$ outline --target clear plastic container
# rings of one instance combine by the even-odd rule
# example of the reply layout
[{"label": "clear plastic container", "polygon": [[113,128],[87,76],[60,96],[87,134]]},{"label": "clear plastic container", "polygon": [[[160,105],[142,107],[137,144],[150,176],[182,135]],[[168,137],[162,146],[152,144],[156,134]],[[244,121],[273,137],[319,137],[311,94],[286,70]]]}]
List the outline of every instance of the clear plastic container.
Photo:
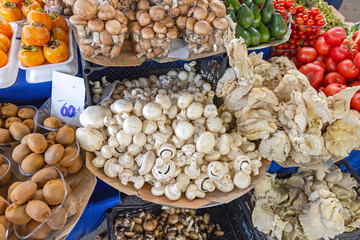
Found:
[{"label": "clear plastic container", "polygon": [[4,174],[0,176],[0,186],[3,186],[8,184],[9,183],[10,183],[12,175],[11,168],[11,161],[3,155],[0,155],[0,157],[2,160],[2,164],[8,164],[8,168],[7,169],[4,173]]},{"label": "clear plastic container", "polygon": [[187,30],[183,32],[183,38],[186,44],[187,44],[187,48],[190,53],[199,54],[207,52],[216,51],[217,51],[218,46],[217,46],[215,37],[216,33],[220,33],[215,31],[217,31],[218,30],[214,30],[211,34],[204,36],[200,36],[195,33],[194,33]]},{"label": "clear plastic container", "polygon": [[13,33],[11,39],[10,38],[11,43],[9,51],[7,54],[8,58],[8,62],[7,63],[4,67],[0,68],[0,89],[9,87],[15,83],[17,78],[19,68],[17,64],[18,59],[17,55],[20,43],[16,40],[16,36],[18,28],[17,24],[13,22],[10,23]]},{"label": "clear plastic container", "polygon": [[138,58],[145,57],[151,59],[157,57],[164,57],[168,56],[170,50],[171,40],[166,37],[162,38],[163,39],[157,38],[155,37],[154,39],[150,40],[145,40],[141,38],[138,34],[132,34],[132,40],[134,48],[135,53]]},{"label": "clear plastic container", "polygon": [[[51,117],[51,98],[49,98],[38,110],[36,117],[36,123],[38,127],[47,131],[54,132],[52,131],[57,131],[60,129],[52,129],[44,126],[43,124],[46,118]],[[64,123],[63,126],[65,125]]]},{"label": "clear plastic container", "polygon": [[[13,224],[14,232],[18,239],[28,239],[39,229],[43,226],[54,213],[52,211],[52,213],[46,220],[39,224],[39,226],[32,232],[28,234],[26,234],[26,226],[24,225],[19,225]],[[59,210],[64,204],[68,195],[65,178],[64,177],[60,170],[54,167],[49,166],[49,168],[51,168],[55,169],[58,173],[58,178],[61,178],[64,188],[65,192],[63,201],[56,207],[55,211]],[[51,233],[47,236],[49,237],[49,236]],[[30,179],[27,180],[31,180],[31,177]]]}]

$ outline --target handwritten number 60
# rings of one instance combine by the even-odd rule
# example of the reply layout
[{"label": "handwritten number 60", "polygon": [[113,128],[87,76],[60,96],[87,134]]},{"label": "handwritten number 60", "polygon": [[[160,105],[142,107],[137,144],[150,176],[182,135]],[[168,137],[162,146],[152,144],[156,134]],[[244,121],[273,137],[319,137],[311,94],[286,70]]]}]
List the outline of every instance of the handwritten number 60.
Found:
[{"label": "handwritten number 60", "polygon": [[68,107],[66,107],[67,103],[65,103],[62,107],[60,111],[60,112],[63,117],[67,117],[72,118],[76,115],[76,108],[72,105],[71,105]]}]

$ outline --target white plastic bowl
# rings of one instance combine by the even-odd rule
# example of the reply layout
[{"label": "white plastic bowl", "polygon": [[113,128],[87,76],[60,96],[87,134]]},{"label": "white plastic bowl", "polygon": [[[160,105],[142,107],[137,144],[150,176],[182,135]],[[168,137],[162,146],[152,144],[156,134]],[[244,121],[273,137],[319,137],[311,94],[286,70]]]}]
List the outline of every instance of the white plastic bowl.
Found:
[{"label": "white plastic bowl", "polygon": [[14,84],[17,78],[18,71],[17,60],[18,60],[17,53],[18,53],[17,49],[19,49],[19,44],[17,40],[16,42],[16,38],[18,26],[16,23],[10,22],[13,32],[11,39],[10,38],[11,42],[10,48],[7,54],[8,58],[8,62],[7,63],[4,67],[0,68],[0,89],[2,88],[6,88]]}]

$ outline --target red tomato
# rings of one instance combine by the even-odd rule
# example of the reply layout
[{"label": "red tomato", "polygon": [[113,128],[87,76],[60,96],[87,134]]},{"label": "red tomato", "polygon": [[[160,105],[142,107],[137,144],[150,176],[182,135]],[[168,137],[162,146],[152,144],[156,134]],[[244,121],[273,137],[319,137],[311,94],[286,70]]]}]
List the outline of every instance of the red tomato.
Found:
[{"label": "red tomato", "polygon": [[350,40],[346,39],[341,43],[344,45],[350,45]]},{"label": "red tomato", "polygon": [[350,87],[359,86],[360,86],[360,81],[355,81],[351,83],[350,86]]},{"label": "red tomato", "polygon": [[312,87],[317,88],[321,83],[323,78],[324,72],[323,68],[317,65],[312,63],[308,63],[300,68],[299,71],[305,75],[308,79]]},{"label": "red tomato", "polygon": [[316,26],[324,26],[325,25],[325,21],[322,19],[317,21],[316,22]]},{"label": "red tomato", "polygon": [[325,37],[321,36],[315,41],[315,45],[314,46],[318,54],[323,55],[329,55],[331,47],[331,45],[326,43],[324,38]]},{"label": "red tomato", "polygon": [[354,42],[357,36],[358,34],[359,36],[359,31],[356,31],[353,36],[353,40]]},{"label": "red tomato", "polygon": [[330,53],[331,58],[335,61],[337,61],[339,62],[346,59],[351,59],[352,57],[352,56],[351,52],[347,46],[343,45],[336,45],[331,48]]},{"label": "red tomato", "polygon": [[317,55],[319,56],[315,59],[318,60],[324,62],[325,57],[321,55]]},{"label": "red tomato", "polygon": [[355,57],[354,58],[354,64],[358,67],[360,67],[360,53],[357,53]]},{"label": "red tomato", "polygon": [[314,21],[318,21],[323,19],[323,15],[321,14],[319,14],[314,17]]},{"label": "red tomato", "polygon": [[351,108],[355,110],[360,111],[360,93],[359,91],[356,93],[355,94],[351,100],[350,105]]},{"label": "red tomato", "polygon": [[327,72],[335,72],[337,71],[336,67],[337,67],[338,62],[334,61],[330,56],[328,58],[327,56],[324,60],[324,62],[326,65]]},{"label": "red tomato", "polygon": [[359,50],[356,49],[352,49],[352,54],[354,62],[355,60],[356,55],[359,53]]},{"label": "red tomato", "polygon": [[332,96],[338,93],[347,88],[347,86],[342,84],[333,83],[329,85],[325,88],[324,92],[325,94],[325,95],[329,97],[330,96]]},{"label": "red tomato", "polygon": [[297,7],[297,12],[300,13],[304,11],[304,6],[301,5]]},{"label": "red tomato", "polygon": [[325,72],[326,70],[326,66],[324,62],[317,60],[316,60],[312,63],[315,64],[323,68]]},{"label": "red tomato", "polygon": [[300,62],[305,63],[313,62],[317,57],[317,53],[315,49],[311,47],[304,47],[300,49],[297,54],[297,58]]},{"label": "red tomato", "polygon": [[312,7],[310,10],[312,15],[316,15],[320,14],[320,10],[316,7]]},{"label": "red tomato", "polygon": [[290,44],[289,49],[292,50],[296,50],[296,45],[294,44]]},{"label": "red tomato", "polygon": [[344,77],[348,80],[354,79],[359,74],[359,70],[354,64],[352,61],[347,59],[348,60],[344,60],[337,65],[337,71]]},{"label": "red tomato", "polygon": [[309,16],[308,15],[304,15],[302,18],[304,21],[305,22],[309,20]]},{"label": "red tomato", "polygon": [[306,25],[309,26],[313,26],[315,24],[314,20],[310,19],[306,21]]},{"label": "red tomato", "polygon": [[297,18],[295,21],[295,23],[299,25],[303,25],[304,24],[304,20],[301,18]]},{"label": "red tomato", "polygon": [[323,84],[325,87],[333,83],[337,83],[339,84],[346,85],[347,83],[345,78],[340,74],[336,72],[332,72],[327,74],[326,74],[323,80]]},{"label": "red tomato", "polygon": [[332,45],[341,44],[344,40],[346,38],[346,34],[345,30],[341,27],[335,27],[325,32],[324,36],[325,40],[327,43]]}]

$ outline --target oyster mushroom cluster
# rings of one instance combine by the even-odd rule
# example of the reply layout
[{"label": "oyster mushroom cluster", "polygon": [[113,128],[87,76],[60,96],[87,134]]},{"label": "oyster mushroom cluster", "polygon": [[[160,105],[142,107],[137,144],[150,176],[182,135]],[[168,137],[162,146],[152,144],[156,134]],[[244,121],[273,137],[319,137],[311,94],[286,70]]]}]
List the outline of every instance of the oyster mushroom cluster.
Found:
[{"label": "oyster mushroom cluster", "polygon": [[171,200],[178,200],[184,192],[187,199],[204,198],[208,192],[212,192],[217,189],[223,192],[230,192],[236,187],[242,189],[248,188],[251,182],[251,176],[259,175],[259,169],[262,165],[260,152],[255,149],[255,144],[248,141],[237,132],[231,131],[229,124],[232,120],[232,115],[225,111],[220,114],[213,102],[214,92],[209,84],[194,69],[196,62],[192,62],[184,66],[185,70],[179,72],[172,70],[165,75],[144,77],[130,81],[124,79],[123,84],[116,87],[111,98],[96,106],[90,106],[83,111],[80,116],[80,122],[83,127],[77,129],[76,136],[82,148],[87,151],[95,152],[96,156],[91,162],[95,167],[102,168],[108,177],[118,177],[124,186],[131,182],[137,190],[142,188],[146,182],[152,186],[151,191],[153,195],[158,196],[164,195]]},{"label": "oyster mushroom cluster", "polygon": [[229,25],[228,19],[226,17],[226,8],[222,1],[218,0],[209,1],[205,0],[197,0],[194,6],[190,7],[186,14],[181,15],[176,18],[176,26],[183,31],[184,39],[187,44],[187,49],[195,54],[199,54],[205,51],[217,51],[218,47],[224,46],[223,34]]},{"label": "oyster mushroom cluster", "polygon": [[133,44],[135,52],[137,57],[141,57],[145,56],[148,58],[167,56],[169,52],[170,48],[170,42],[178,37],[178,30],[173,19],[166,16],[167,11],[161,6],[150,6],[150,3],[146,0],[140,0],[136,5],[136,21],[130,23],[130,31],[132,35]]},{"label": "oyster mushroom cluster", "polygon": [[77,0],[73,6],[73,11],[74,15],[71,16],[69,20],[71,24],[75,26],[78,34],[80,51],[84,55],[93,57],[100,54],[106,57],[115,58],[119,55],[125,38],[128,33],[128,19],[122,11],[122,5],[120,2],[112,1],[102,1],[100,4],[98,1],[90,0]]},{"label": "oyster mushroom cluster", "polygon": [[337,235],[355,230],[360,227],[360,201],[355,199],[357,195],[354,189],[357,184],[355,180],[348,173],[342,172],[337,166],[332,166],[328,171],[314,170],[299,168],[297,172],[287,179],[280,179],[276,178],[275,174],[268,174],[265,180],[255,187],[254,197],[255,201],[255,206],[252,216],[253,223],[259,230],[270,236],[279,240],[286,239],[292,240],[299,239],[326,239],[333,238]]},{"label": "oyster mushroom cluster", "polygon": [[224,102],[220,110],[229,111],[235,116],[237,131],[249,141],[259,144],[258,148],[263,158],[281,163],[285,163],[290,161],[298,163],[305,163],[327,161],[328,159],[339,160],[349,155],[352,150],[360,147],[360,119],[357,112],[350,109],[350,102],[352,97],[360,88],[356,86],[331,97],[327,97],[322,93],[318,93],[311,87],[307,78],[297,70],[293,63],[287,57],[279,57],[271,58],[269,62],[262,60],[262,55],[253,53],[248,56],[247,51],[242,39],[232,39],[227,48],[229,58],[229,62],[232,67],[228,69],[219,81],[216,91],[217,96],[223,98]]}]

